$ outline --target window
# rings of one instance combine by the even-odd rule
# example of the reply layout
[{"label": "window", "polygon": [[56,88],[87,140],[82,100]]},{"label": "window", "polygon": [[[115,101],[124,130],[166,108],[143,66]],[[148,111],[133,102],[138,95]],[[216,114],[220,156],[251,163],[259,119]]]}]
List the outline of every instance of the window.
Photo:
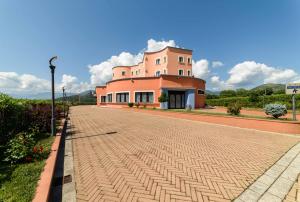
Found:
[{"label": "window", "polygon": [[122,76],[125,76],[125,71],[122,71]]},{"label": "window", "polygon": [[188,64],[191,64],[191,58],[188,58]]},{"label": "window", "polygon": [[187,70],[187,76],[191,76],[191,70]]},{"label": "window", "polygon": [[107,102],[111,103],[112,101],[112,94],[107,94]]},{"label": "window", "polygon": [[132,75],[135,73],[132,71],[131,74]]},{"label": "window", "polygon": [[101,96],[101,103],[105,103],[106,101],[106,96]]},{"label": "window", "polygon": [[116,93],[116,102],[119,103],[124,103],[129,102],[129,93]]},{"label": "window", "polygon": [[114,77],[114,72],[112,76]]},{"label": "window", "polygon": [[179,56],[178,60],[180,64],[181,63],[184,63],[184,58],[185,57]]},{"label": "window", "polygon": [[156,60],[155,64],[158,65],[160,64],[160,59],[156,59]]},{"label": "window", "polygon": [[160,76],[160,71],[156,71],[155,76]]},{"label": "window", "polygon": [[136,75],[138,75],[138,71],[136,69]]},{"label": "window", "polygon": [[153,92],[135,92],[135,103],[153,103]]},{"label": "window", "polygon": [[166,57],[164,57],[164,63],[166,63]]},{"label": "window", "polygon": [[201,89],[198,89],[197,94],[200,95],[204,95],[205,93],[205,91]]},{"label": "window", "polygon": [[167,74],[167,70],[165,69],[163,70],[164,74]]},{"label": "window", "polygon": [[184,74],[184,72],[181,68],[178,72],[178,75],[183,76]]}]

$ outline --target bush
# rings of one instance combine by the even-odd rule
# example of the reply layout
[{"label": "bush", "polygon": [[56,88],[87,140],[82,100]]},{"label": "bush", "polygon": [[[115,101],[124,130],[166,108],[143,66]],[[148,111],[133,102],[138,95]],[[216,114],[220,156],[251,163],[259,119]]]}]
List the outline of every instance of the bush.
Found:
[{"label": "bush", "polygon": [[258,102],[259,100],[259,92],[257,91],[251,91],[249,97],[249,101],[252,102]]},{"label": "bush", "polygon": [[192,106],[191,105],[187,105],[186,107],[186,111],[190,112],[192,110]]},{"label": "bush", "polygon": [[135,102],[135,105],[138,109],[140,105],[140,104],[138,101],[136,104]]},{"label": "bush", "polygon": [[162,92],[160,96],[159,95],[158,100],[160,103],[167,102],[168,100],[167,94],[164,92]]},{"label": "bush", "polygon": [[279,104],[270,104],[266,105],[264,110],[267,115],[271,115],[275,118],[277,119],[278,118],[287,114],[287,109],[285,105]]},{"label": "bush", "polygon": [[14,138],[9,141],[8,148],[6,152],[7,158],[4,160],[9,162],[12,164],[23,161],[31,156],[33,147],[34,147],[35,143],[33,136],[35,134],[22,132],[23,133],[18,133]]},{"label": "bush", "polygon": [[[278,95],[272,94],[274,95],[266,96],[259,96],[257,102],[250,102],[249,97],[232,97],[228,98],[212,99],[207,99],[205,103],[211,106],[228,106],[228,104],[237,102],[241,104],[242,107],[257,108],[262,108],[264,107],[264,103],[266,104],[273,103],[278,103],[286,105],[287,109],[291,109],[292,107],[292,99],[291,95],[287,95],[283,94]],[[297,102],[297,106],[296,106],[299,110],[300,106],[300,102]],[[296,95],[296,99],[300,100],[300,95]],[[264,102],[263,101],[264,98]]]},{"label": "bush", "polygon": [[231,114],[232,115],[238,115],[240,114],[240,110],[242,109],[241,105],[237,102],[231,104],[229,104],[227,108],[227,113]]},{"label": "bush", "polygon": [[147,108],[147,105],[145,104],[144,103],[143,108]]},{"label": "bush", "polygon": [[129,102],[128,105],[130,108],[133,107],[134,103]]}]

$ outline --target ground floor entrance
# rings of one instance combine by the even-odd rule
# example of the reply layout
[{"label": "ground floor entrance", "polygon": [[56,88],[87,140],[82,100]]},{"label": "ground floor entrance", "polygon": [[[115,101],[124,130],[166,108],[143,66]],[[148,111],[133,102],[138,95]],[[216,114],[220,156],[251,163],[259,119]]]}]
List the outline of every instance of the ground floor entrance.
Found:
[{"label": "ground floor entrance", "polygon": [[184,109],[185,107],[185,91],[168,91],[168,108],[171,109]]}]

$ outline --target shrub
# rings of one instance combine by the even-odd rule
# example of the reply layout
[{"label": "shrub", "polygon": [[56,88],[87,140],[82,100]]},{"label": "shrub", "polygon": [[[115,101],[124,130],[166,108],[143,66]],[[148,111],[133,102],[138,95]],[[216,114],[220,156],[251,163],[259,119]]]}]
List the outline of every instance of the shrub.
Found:
[{"label": "shrub", "polygon": [[240,114],[240,110],[242,109],[241,105],[237,102],[231,104],[229,104],[227,108],[227,113],[231,114],[232,115],[238,115]]},{"label": "shrub", "polygon": [[163,102],[167,102],[168,100],[167,94],[164,92],[163,91],[159,97],[158,96],[158,100],[161,104]]},{"label": "shrub", "polygon": [[144,103],[143,108],[147,108],[147,105],[145,104]]},{"label": "shrub", "polygon": [[154,110],[156,110],[156,107],[151,108]]},{"label": "shrub", "polygon": [[138,109],[140,105],[140,104],[138,101],[136,104],[135,102],[135,105]]},{"label": "shrub", "polygon": [[259,100],[259,92],[257,91],[251,91],[249,97],[249,101],[252,102],[258,102]]},{"label": "shrub", "polygon": [[10,162],[12,164],[23,161],[31,156],[33,147],[34,147],[35,143],[34,138],[33,139],[34,134],[30,133],[22,132],[23,133],[18,133],[14,138],[9,141],[8,148],[6,152],[7,157],[5,160]]},{"label": "shrub", "polygon": [[134,103],[129,102],[128,105],[130,108],[133,107]]},{"label": "shrub", "polygon": [[192,110],[192,106],[191,105],[187,105],[186,107],[186,111],[190,112]]},{"label": "shrub", "polygon": [[277,119],[278,118],[285,115],[286,113],[287,115],[287,109],[285,105],[279,104],[270,104],[266,105],[264,110],[267,115],[271,115],[275,118]]}]

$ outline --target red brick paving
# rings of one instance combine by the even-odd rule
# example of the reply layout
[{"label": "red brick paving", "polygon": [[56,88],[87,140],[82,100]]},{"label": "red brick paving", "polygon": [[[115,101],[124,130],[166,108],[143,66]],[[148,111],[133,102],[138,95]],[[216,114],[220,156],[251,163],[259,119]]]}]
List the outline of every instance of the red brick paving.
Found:
[{"label": "red brick paving", "polygon": [[[101,108],[93,106],[80,106],[71,108],[70,118],[73,135],[73,141],[75,176],[77,196],[77,201],[230,201],[236,197],[293,145],[300,139],[294,137],[272,134],[198,122],[193,122],[188,120],[157,116],[118,109]],[[111,134],[106,134],[109,132],[118,132]]]},{"label": "red brick paving", "polygon": [[295,123],[281,122],[264,120],[252,119],[246,119],[238,117],[229,117],[210,115],[192,113],[186,113],[166,111],[156,110],[134,109],[125,108],[128,110],[133,110],[139,112],[165,116],[169,117],[173,117],[204,122],[220,124],[225,125],[238,127],[251,129],[255,129],[265,131],[282,133],[295,134],[300,134],[300,123]]}]

